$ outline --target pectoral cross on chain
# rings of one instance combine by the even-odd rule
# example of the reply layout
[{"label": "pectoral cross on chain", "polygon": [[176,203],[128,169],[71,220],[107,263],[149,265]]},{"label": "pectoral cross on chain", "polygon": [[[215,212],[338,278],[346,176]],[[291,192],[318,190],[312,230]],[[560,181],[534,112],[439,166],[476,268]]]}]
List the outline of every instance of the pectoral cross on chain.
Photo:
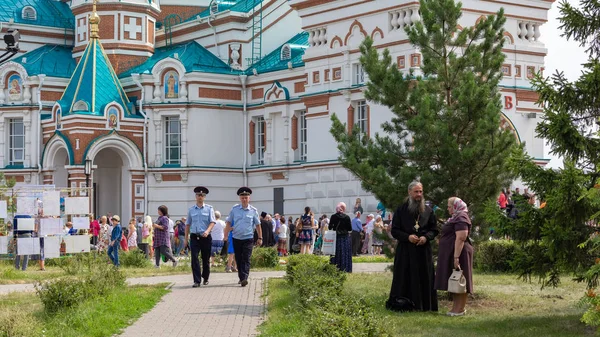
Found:
[{"label": "pectoral cross on chain", "polygon": [[415,225],[414,227],[416,231],[418,231],[420,227],[419,223],[420,215],[420,213],[415,221]]}]

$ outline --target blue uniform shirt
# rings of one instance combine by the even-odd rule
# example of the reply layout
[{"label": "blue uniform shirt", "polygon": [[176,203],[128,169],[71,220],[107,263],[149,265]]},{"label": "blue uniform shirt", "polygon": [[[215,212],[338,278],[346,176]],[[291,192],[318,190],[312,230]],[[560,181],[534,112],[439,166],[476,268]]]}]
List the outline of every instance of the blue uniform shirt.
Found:
[{"label": "blue uniform shirt", "polygon": [[231,224],[232,228],[232,233],[233,238],[240,240],[245,240],[250,239],[254,237],[254,227],[260,224],[259,216],[258,212],[256,208],[250,205],[244,209],[241,204],[233,206],[233,207],[229,214],[228,220]]},{"label": "blue uniform shirt", "polygon": [[352,228],[353,231],[360,232],[362,231],[362,223],[360,219],[355,217],[356,218],[353,218],[351,222]]},{"label": "blue uniform shirt", "polygon": [[190,225],[190,233],[201,235],[203,233],[207,230],[211,222],[213,223],[217,221],[216,220],[213,207],[211,205],[205,204],[201,207],[198,207],[196,203],[195,205],[189,208],[187,217],[186,221],[186,225]]}]

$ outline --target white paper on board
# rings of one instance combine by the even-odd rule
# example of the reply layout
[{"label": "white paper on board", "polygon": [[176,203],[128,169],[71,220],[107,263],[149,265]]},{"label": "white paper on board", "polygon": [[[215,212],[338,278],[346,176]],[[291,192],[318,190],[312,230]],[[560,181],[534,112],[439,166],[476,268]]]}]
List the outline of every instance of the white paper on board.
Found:
[{"label": "white paper on board", "polygon": [[17,214],[24,215],[37,215],[36,199],[32,197],[17,197]]},{"label": "white paper on board", "polygon": [[40,254],[40,245],[39,238],[17,238],[17,255],[35,255]]},{"label": "white paper on board", "polygon": [[7,201],[5,200],[0,200],[0,218],[5,219],[7,219],[8,215],[7,208]]},{"label": "white paper on board", "polygon": [[73,217],[72,221],[74,230],[75,229],[89,229],[90,227],[89,217]]},{"label": "white paper on board", "polygon": [[38,234],[41,236],[53,235],[58,234],[62,234],[64,230],[63,227],[63,222],[61,218],[42,218],[40,221],[40,228]]},{"label": "white paper on board", "polygon": [[0,254],[8,254],[8,249],[9,237],[7,236],[0,236]]},{"label": "white paper on board", "polygon": [[60,247],[61,239],[63,238],[56,236],[52,237],[45,237],[44,240],[44,255],[46,259],[52,258],[56,258],[60,257]]},{"label": "white paper on board", "polygon": [[65,214],[89,214],[89,197],[66,197],[65,200]]},{"label": "white paper on board", "polygon": [[35,220],[32,218],[19,218],[17,222],[17,230],[20,231],[33,231],[35,227]]},{"label": "white paper on board", "polygon": [[89,252],[90,248],[89,237],[86,235],[76,235],[72,236],[65,236],[64,239],[66,247],[66,253],[76,253]]},{"label": "white paper on board", "polygon": [[60,191],[44,191],[42,200],[43,202],[43,214],[46,216],[60,216]]}]

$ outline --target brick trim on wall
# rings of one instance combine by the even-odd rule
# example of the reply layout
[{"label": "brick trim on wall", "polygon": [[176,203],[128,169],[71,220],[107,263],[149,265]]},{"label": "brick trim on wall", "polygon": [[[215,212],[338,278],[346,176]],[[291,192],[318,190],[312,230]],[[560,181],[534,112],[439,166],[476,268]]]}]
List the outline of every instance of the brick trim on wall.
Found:
[{"label": "brick trim on wall", "polygon": [[351,105],[350,105],[347,110],[347,120],[348,132],[351,133],[353,128],[354,122],[354,116],[355,110],[353,106]]},{"label": "brick trim on wall", "polygon": [[291,147],[294,151],[298,149],[298,118],[295,114],[291,119],[291,129],[292,127],[291,134]]},{"label": "brick trim on wall", "polygon": [[264,97],[264,88],[259,88],[255,89],[252,89],[252,99],[260,99]]},{"label": "brick trim on wall", "polygon": [[253,122],[255,121],[250,121],[249,126],[249,152],[250,154],[254,154],[256,150],[255,138],[256,136],[255,131],[256,133],[256,124]]},{"label": "brick trim on wall", "polygon": [[199,87],[199,97],[206,98],[220,99],[231,100],[241,100],[241,90],[221,89],[211,88],[207,88]]},{"label": "brick trim on wall", "polygon": [[297,93],[305,92],[305,82],[303,81],[299,82],[295,82],[294,85],[294,92]]}]

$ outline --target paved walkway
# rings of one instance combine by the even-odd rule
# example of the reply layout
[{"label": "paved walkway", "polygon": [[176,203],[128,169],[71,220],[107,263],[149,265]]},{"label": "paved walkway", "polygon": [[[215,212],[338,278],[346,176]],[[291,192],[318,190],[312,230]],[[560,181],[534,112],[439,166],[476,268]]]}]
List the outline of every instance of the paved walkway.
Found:
[{"label": "paved walkway", "polygon": [[[237,284],[237,273],[212,273],[210,277],[210,285],[192,289],[192,275],[174,275],[150,277],[133,278],[126,280],[130,285],[147,284],[170,283],[172,291],[163,297],[156,306],[123,331],[121,336],[127,337],[182,336],[210,336],[215,337],[236,336],[257,336],[257,326],[264,320],[265,310],[265,304],[262,296],[266,278],[284,277],[285,271],[251,272],[248,286],[243,288]],[[354,272],[382,272],[390,263],[354,263],[353,268]],[[0,294],[15,291],[34,291],[32,283],[20,285],[0,285]]]}]

